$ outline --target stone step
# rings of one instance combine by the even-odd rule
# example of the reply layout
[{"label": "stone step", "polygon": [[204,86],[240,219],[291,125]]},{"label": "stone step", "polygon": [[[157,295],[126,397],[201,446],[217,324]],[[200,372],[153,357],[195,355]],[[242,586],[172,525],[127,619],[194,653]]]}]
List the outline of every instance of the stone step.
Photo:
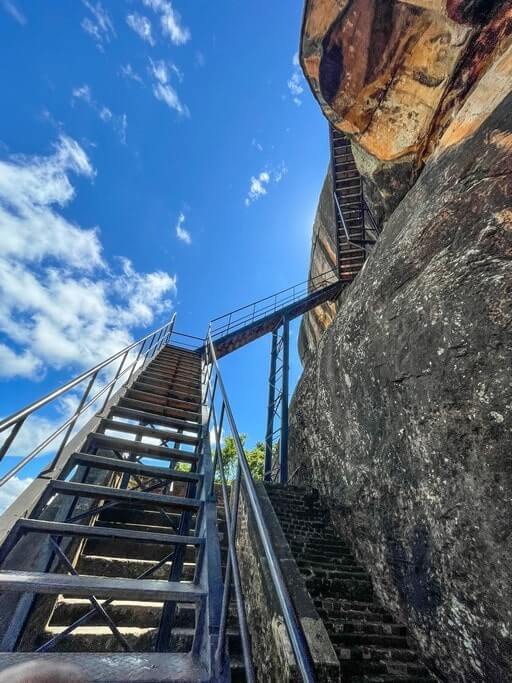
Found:
[{"label": "stone step", "polygon": [[412,659],[408,660],[395,656],[397,651],[388,652],[383,656],[372,658],[372,653],[366,648],[365,657],[349,658],[344,657],[345,653],[351,650],[340,650],[335,647],[340,661],[340,667],[343,680],[348,680],[352,683],[356,680],[365,680],[364,677],[372,676],[376,681],[382,676],[389,676],[388,681],[398,682],[409,678],[429,681],[433,681],[428,671],[422,664],[414,663],[415,653],[407,651]]},{"label": "stone step", "polygon": [[338,579],[345,579],[370,580],[366,571],[358,565],[349,566],[347,569],[341,569],[328,564],[326,564],[321,567],[312,567],[299,565],[302,576],[306,579],[325,579],[329,580]]},{"label": "stone step", "polygon": [[345,599],[363,601],[371,601],[373,597],[373,588],[370,580],[342,579],[331,580],[321,579],[306,579],[305,583],[308,590],[313,598],[334,596],[338,597],[343,596]]},{"label": "stone step", "polygon": [[326,623],[326,628],[329,633],[334,635],[339,634],[361,633],[400,636],[406,637],[407,631],[405,626],[393,622],[389,623],[382,621],[359,620],[354,618],[344,616],[336,618],[331,616]]},{"label": "stone step", "polygon": [[314,599],[315,607],[326,623],[331,620],[343,619],[344,620],[352,620],[362,622],[371,622],[394,623],[392,616],[384,609],[374,602],[353,602],[337,598],[328,597]]},{"label": "stone step", "polygon": [[365,571],[361,565],[357,564],[354,558],[348,557],[343,557],[339,558],[329,558],[324,561],[311,560],[308,558],[301,558],[296,560],[297,564],[299,568],[310,569],[314,571],[318,570],[322,570],[326,568],[335,568],[342,571],[349,571],[353,570],[358,571]]},{"label": "stone step", "polygon": [[354,646],[363,647],[376,646],[384,648],[389,648],[408,649],[408,644],[407,639],[402,635],[391,635],[375,633],[362,633],[358,632],[346,633],[334,633],[330,632],[330,638],[333,645],[338,645],[353,648]]},{"label": "stone step", "polygon": [[[356,646],[346,647],[342,644],[332,643],[338,655],[341,664],[346,670],[350,670],[350,665],[355,663],[364,664],[370,667],[375,664],[376,672],[394,673],[385,668],[390,666],[395,667],[399,670],[408,673],[408,667],[411,666],[426,671],[424,666],[416,664],[417,654],[408,648],[384,648],[373,645],[365,646]],[[378,668],[384,665],[384,668]]]},{"label": "stone step", "polygon": [[432,678],[428,676],[409,674],[402,675],[394,674],[383,674],[375,676],[373,675],[351,677],[351,683],[432,683]]}]

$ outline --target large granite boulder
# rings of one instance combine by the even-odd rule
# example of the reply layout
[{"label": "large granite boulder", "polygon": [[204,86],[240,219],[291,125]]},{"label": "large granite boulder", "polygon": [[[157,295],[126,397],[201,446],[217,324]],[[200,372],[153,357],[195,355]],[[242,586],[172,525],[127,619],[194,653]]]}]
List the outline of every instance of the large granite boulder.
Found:
[{"label": "large granite boulder", "polygon": [[[335,23],[347,27],[350,8],[374,7],[372,26],[381,26],[392,35],[374,47],[383,58],[366,64],[359,83],[332,88],[328,114],[342,129],[352,132],[366,154],[390,164],[390,177],[399,178],[404,162],[415,165],[415,178],[392,210],[379,241],[361,272],[340,299],[336,316],[308,359],[292,403],[290,415],[290,471],[301,465],[300,478],[332,497],[335,514],[373,576],[382,598],[407,622],[428,662],[448,681],[501,683],[511,679],[512,459],[512,43],[501,14],[494,16],[496,34],[482,66],[468,87],[466,66],[479,47],[474,27],[494,3],[429,0],[402,2],[310,0],[306,7],[303,64],[312,70],[313,26],[318,45]],[[413,104],[423,91],[407,79],[395,89],[400,67],[379,97],[379,117],[387,112],[381,105],[402,92],[408,97],[395,101],[397,119],[405,125],[413,109],[421,113],[430,108],[443,120],[432,139],[432,120],[415,116],[415,132],[405,131],[399,141],[391,139],[396,128],[388,116],[388,138],[372,135],[376,113],[368,114],[383,61],[405,63],[395,55],[402,40],[424,20],[429,7],[429,21],[446,22],[446,54],[438,56],[440,77],[456,64],[449,77],[452,91],[424,107]],[[415,44],[429,35],[432,46],[436,35],[425,27]],[[367,44],[362,39],[351,42],[357,55]],[[500,2],[498,10],[512,15],[510,3]],[[467,90],[458,100],[456,83]]]},{"label": "large granite boulder", "polygon": [[512,21],[512,5],[506,0],[307,0],[301,40],[301,63],[312,90],[324,112],[336,128],[352,135],[356,159],[362,172],[379,193],[385,215],[389,216],[416,179],[420,170],[468,93],[495,58],[497,44],[507,39]]}]

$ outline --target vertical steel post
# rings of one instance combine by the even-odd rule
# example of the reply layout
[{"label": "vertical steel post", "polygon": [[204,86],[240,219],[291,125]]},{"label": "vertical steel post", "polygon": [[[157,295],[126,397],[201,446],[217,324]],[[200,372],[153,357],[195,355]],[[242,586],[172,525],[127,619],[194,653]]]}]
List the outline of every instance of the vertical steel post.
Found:
[{"label": "vertical steel post", "polygon": [[283,346],[282,386],[281,409],[281,431],[280,454],[280,483],[286,483],[288,479],[288,408],[289,386],[289,320],[284,317],[283,322],[282,342]]},{"label": "vertical steel post", "polygon": [[274,423],[275,401],[276,368],[278,335],[277,330],[273,330],[272,334],[271,357],[269,379],[269,392],[267,416],[267,424],[265,444],[264,481],[271,481],[272,463],[272,454]]}]

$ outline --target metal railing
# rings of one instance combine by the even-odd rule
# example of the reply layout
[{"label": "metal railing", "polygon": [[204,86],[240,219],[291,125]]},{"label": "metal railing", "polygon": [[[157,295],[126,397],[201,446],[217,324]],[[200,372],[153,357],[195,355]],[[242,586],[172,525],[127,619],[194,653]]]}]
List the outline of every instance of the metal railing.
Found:
[{"label": "metal railing", "polygon": [[[218,364],[212,337],[209,330],[205,347],[205,361],[209,370],[207,385],[209,405],[208,428],[212,425],[215,439],[215,448],[213,464],[214,479],[218,469],[220,477],[226,519],[229,561],[226,568],[220,630],[216,658],[218,664],[222,661],[226,639],[227,621],[230,597],[231,574],[232,574],[240,626],[244,661],[247,679],[251,683],[255,679],[250,647],[250,641],[241,583],[236,544],[236,539],[241,485],[243,481],[246,503],[254,518],[259,537],[269,568],[274,588],[282,613],[299,672],[306,683],[313,683],[315,678],[311,657],[304,633],[295,613],[273,545],[265,522],[253,479],[235,421]],[[226,418],[235,444],[237,459],[237,474],[232,484],[231,503],[229,502],[226,478],[221,451],[221,442],[223,423]],[[216,396],[220,396],[220,409],[218,413],[215,404]]]},{"label": "metal railing", "polygon": [[[105,408],[114,390],[120,383],[127,384],[137,368],[146,365],[162,346],[167,343],[173,331],[176,315],[175,313],[167,323],[135,342],[125,347],[105,360],[34,402],[0,421],[0,434],[11,428],[0,448],[0,461],[11,451],[27,420],[32,416],[64,396],[84,383],[86,383],[75,410],[68,418],[6,473],[0,479],[0,488],[24,467],[54,443],[58,436],[63,435],[59,444],[55,446],[56,453],[53,462],[58,459],[69,440],[79,418],[90,410],[100,397],[105,396],[99,413]],[[107,380],[99,390],[90,398],[92,390],[101,373],[107,374]],[[132,354],[133,360],[126,364]],[[115,367],[116,360],[120,363]],[[108,379],[109,374],[112,378]]]},{"label": "metal railing", "polygon": [[229,313],[211,320],[209,329],[211,336],[214,341],[226,335],[267,316],[314,293],[338,282],[338,275],[331,269],[309,279],[238,309],[234,310]]}]

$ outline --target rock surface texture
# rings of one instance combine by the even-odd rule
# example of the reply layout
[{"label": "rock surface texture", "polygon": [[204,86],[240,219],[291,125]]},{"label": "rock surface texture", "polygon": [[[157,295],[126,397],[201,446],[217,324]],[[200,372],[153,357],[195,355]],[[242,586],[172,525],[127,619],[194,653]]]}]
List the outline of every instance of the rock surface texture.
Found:
[{"label": "rock surface texture", "polygon": [[434,679],[420,662],[407,637],[406,628],[396,622],[375,596],[369,574],[356,560],[346,539],[340,536],[331,523],[329,509],[320,498],[317,490],[290,486],[267,485],[268,494],[311,597],[328,633],[340,663],[341,681],[353,683],[382,683],[386,681],[409,683],[433,683]]},{"label": "rock surface texture", "polygon": [[380,194],[387,218],[383,233],[363,269],[338,302],[336,316],[308,360],[291,407],[290,472],[301,464],[300,477],[343,505],[332,511],[333,520],[350,538],[359,559],[369,568],[377,595],[409,626],[430,666],[447,681],[501,683],[512,678],[511,608],[512,430],[512,265],[512,4],[507,2],[332,0],[309,0],[306,5],[301,58],[307,77],[325,113],[337,127],[349,133],[360,152],[359,169]]}]

